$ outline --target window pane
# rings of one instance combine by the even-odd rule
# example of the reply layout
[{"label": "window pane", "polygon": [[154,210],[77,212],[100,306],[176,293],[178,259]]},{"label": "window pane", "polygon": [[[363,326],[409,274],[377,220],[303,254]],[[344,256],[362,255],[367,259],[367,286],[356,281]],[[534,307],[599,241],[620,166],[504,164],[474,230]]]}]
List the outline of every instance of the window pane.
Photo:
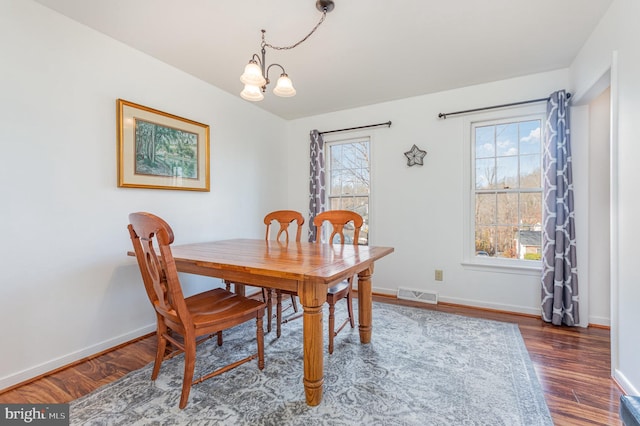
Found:
[{"label": "window pane", "polygon": [[353,195],[355,192],[355,186],[354,177],[351,171],[346,171],[343,175],[342,188],[342,192],[341,190],[342,195]]},{"label": "window pane", "polygon": [[342,145],[332,145],[329,149],[330,164],[329,165],[332,171],[336,171],[345,167],[342,163]]},{"label": "window pane", "polygon": [[496,156],[511,156],[518,155],[518,128],[517,123],[508,123],[510,124],[496,126]]},{"label": "window pane", "polygon": [[357,168],[349,170],[350,176],[349,180],[351,185],[351,194],[368,194],[369,188],[369,173],[368,169]]},{"label": "window pane", "polygon": [[370,189],[369,188],[370,177],[368,168],[364,169],[358,169],[356,179],[357,179],[356,194],[369,194]]},{"label": "window pane", "polygon": [[503,225],[510,225],[517,226],[518,222],[518,194],[514,193],[501,193],[497,195],[497,223]]},{"label": "window pane", "polygon": [[331,173],[330,191],[329,196],[338,196],[342,194],[343,180],[343,176],[344,172],[341,170],[337,170],[333,169]]},{"label": "window pane", "polygon": [[343,197],[338,200],[339,202],[340,200],[339,209],[355,211],[362,216],[367,213],[368,207],[368,197]]},{"label": "window pane", "polygon": [[533,120],[519,123],[520,131],[520,154],[540,154],[541,150],[541,141],[540,137],[541,133],[541,122],[538,120]]},{"label": "window pane", "polygon": [[500,157],[496,159],[497,165],[496,177],[497,187],[501,189],[518,188],[518,157]]},{"label": "window pane", "polygon": [[494,243],[495,239],[495,228],[488,226],[480,226],[476,227],[475,238],[475,243],[476,255],[483,256],[493,256],[495,253],[495,247]]},{"label": "window pane", "polygon": [[495,126],[488,126],[484,127],[477,127],[475,131],[475,135],[476,147],[475,157],[478,158],[493,157],[495,154],[495,147],[494,138]]},{"label": "window pane", "polygon": [[338,210],[342,209],[342,199],[340,198],[330,198],[329,203],[329,209],[332,210]]},{"label": "window pane", "polygon": [[475,218],[476,224],[481,225],[485,224],[487,225],[496,223],[496,194],[476,194],[476,205]]},{"label": "window pane", "polygon": [[520,188],[539,188],[542,186],[541,181],[542,177],[541,172],[541,154],[534,154],[530,155],[524,155],[520,157]]},{"label": "window pane", "polygon": [[513,258],[517,258],[517,252],[515,243],[514,239],[515,237],[514,226],[496,226],[496,257]]},{"label": "window pane", "polygon": [[536,231],[530,230],[521,230],[518,235],[517,243],[518,245],[518,255],[520,259],[531,260],[540,260],[542,251],[541,243],[542,237],[540,229]]},{"label": "window pane", "polygon": [[495,161],[492,157],[491,159],[480,159],[476,160],[476,173],[475,177],[476,181],[475,186],[476,189],[491,189],[495,188]]},{"label": "window pane", "polygon": [[529,229],[540,228],[542,223],[542,194],[538,192],[534,193],[522,193],[520,197],[520,222],[522,229]]},{"label": "window pane", "polygon": [[353,165],[353,161],[355,160],[354,149],[354,144],[350,143],[348,144],[341,144],[343,160],[344,160],[345,164],[349,165]]}]

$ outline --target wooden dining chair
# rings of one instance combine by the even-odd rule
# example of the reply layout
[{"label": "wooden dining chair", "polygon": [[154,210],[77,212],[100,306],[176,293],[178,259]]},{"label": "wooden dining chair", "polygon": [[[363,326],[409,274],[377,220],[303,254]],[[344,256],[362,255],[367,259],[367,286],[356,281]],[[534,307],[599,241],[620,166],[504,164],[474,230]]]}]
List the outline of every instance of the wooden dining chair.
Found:
[{"label": "wooden dining chair", "polygon": [[[157,325],[157,350],[151,380],[157,379],[162,361],[184,351],[184,374],[179,406],[182,410],[187,404],[191,386],[257,358],[259,370],[264,368],[264,343],[263,320],[265,304],[259,301],[246,298],[220,288],[214,289],[185,298],[181,286],[170,246],[174,240],[173,229],[162,219],[149,213],[140,212],[130,214],[128,228],[147,294],[156,313]],[[218,345],[222,345],[222,331],[253,319],[256,321],[257,353],[220,368],[198,379],[193,381],[197,344],[217,334]],[[165,354],[168,342],[177,349],[169,354]]]},{"label": "wooden dining chair", "polygon": [[[352,286],[355,275],[329,288],[327,294],[327,302],[329,306],[329,324],[328,328],[329,340],[329,353],[332,354],[334,349],[334,338],[349,322],[352,329],[355,325],[353,313],[352,294]],[[321,243],[321,229],[324,222],[330,223],[332,227],[330,236],[327,241],[329,243],[334,243],[337,237],[340,244],[348,243],[345,234],[345,229],[351,221],[353,224],[353,230],[352,241],[353,245],[358,245],[359,233],[364,221],[359,214],[352,211],[344,210],[332,210],[320,213],[314,217],[314,224],[316,227],[316,242]],[[335,304],[342,299],[346,299],[348,317],[340,326],[336,331],[335,327]]]},{"label": "wooden dining chair", "polygon": [[[295,241],[300,242],[302,232],[302,228],[305,221],[301,213],[291,210],[278,210],[267,214],[264,218],[264,222],[266,229],[265,239],[270,240],[272,224],[275,220],[280,226],[275,238],[279,242],[284,235],[284,240],[288,245],[289,239],[289,228],[292,223],[296,221],[296,232]],[[278,338],[281,336],[281,326],[283,323],[302,316],[302,314],[296,315],[283,320],[282,315],[285,310],[292,306],[294,312],[298,313],[298,308],[296,298],[298,292],[276,289],[276,334]],[[271,296],[271,289],[263,289],[266,295],[267,304],[269,315],[269,329],[271,320],[271,307],[272,303]],[[290,295],[292,304],[283,309],[282,305],[282,294]]]},{"label": "wooden dining chair", "polygon": [[[289,230],[290,226],[294,221],[296,224],[295,242],[300,242],[304,222],[304,218],[301,213],[291,210],[279,210],[268,213],[263,220],[266,227],[265,240],[270,240],[272,235],[271,231],[274,221],[278,223],[279,227],[275,237],[275,241],[283,241],[288,244],[289,240]],[[276,332],[278,339],[281,335],[281,325],[286,322],[301,316],[303,314],[295,315],[283,321],[282,314],[288,308],[292,307],[295,313],[299,312],[296,298],[298,293],[294,291],[275,290],[276,296]],[[271,333],[272,308],[273,302],[272,298],[273,290],[268,288],[262,288],[262,296],[267,306],[267,331]],[[282,294],[290,295],[291,299],[291,304],[282,309]],[[230,291],[231,284],[240,284],[225,280],[227,290]]]}]

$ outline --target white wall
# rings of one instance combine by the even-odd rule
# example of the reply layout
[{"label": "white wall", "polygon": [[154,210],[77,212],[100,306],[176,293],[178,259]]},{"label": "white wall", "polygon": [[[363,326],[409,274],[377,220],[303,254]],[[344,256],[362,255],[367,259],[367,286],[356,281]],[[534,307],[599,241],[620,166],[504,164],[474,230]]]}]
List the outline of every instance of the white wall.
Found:
[{"label": "white wall", "polygon": [[637,330],[640,325],[640,270],[637,265],[637,241],[640,235],[637,220],[640,215],[640,200],[638,196],[637,183],[640,179],[640,169],[637,164],[640,153],[638,115],[640,108],[640,51],[637,46],[640,39],[640,29],[636,23],[640,14],[640,3],[635,0],[615,0],[609,10],[574,61],[570,69],[572,80],[579,98],[584,97],[586,101],[600,92],[604,75],[611,85],[611,220],[611,257],[612,369],[613,375],[627,393],[640,394],[640,341]]},{"label": "white wall", "polygon": [[[574,197],[575,225],[577,246],[578,292],[580,300],[579,307],[580,325],[585,326],[594,319],[590,317],[590,300],[606,309],[606,301],[599,301],[595,298],[591,298],[591,284],[589,262],[590,235],[589,220],[590,215],[589,206],[589,193],[590,177],[589,160],[590,156],[589,139],[589,107],[572,105],[570,112],[572,163],[574,190]],[[608,317],[602,322],[596,322],[600,324],[609,325]],[[600,283],[607,291],[606,283]]]},{"label": "white wall", "polygon": [[588,265],[590,281],[604,284],[595,286],[590,293],[590,313],[593,318],[605,319],[609,325],[610,311],[610,205],[610,90],[607,88],[589,104],[589,169],[590,173],[589,186],[589,238],[592,243],[589,246],[589,261]]},{"label": "white wall", "polygon": [[[0,389],[153,330],[154,318],[134,259],[125,256],[131,245],[126,227],[128,213],[142,209],[164,217],[173,226],[177,243],[242,236],[263,238],[263,213],[285,204],[287,196],[278,189],[286,185],[286,165],[283,161],[285,122],[240,99],[74,22],[29,0],[3,0],[0,4],[0,159],[0,221],[1,249],[0,320],[4,345],[0,365]],[[210,125],[211,133],[211,192],[148,190],[116,187],[116,133],[115,114],[117,97]],[[203,286],[218,285],[219,281],[184,276],[189,291]]]},{"label": "white wall", "polygon": [[[399,286],[438,292],[441,301],[533,314],[540,314],[540,272],[524,274],[501,273],[462,267],[464,159],[464,134],[469,116],[452,116],[444,120],[437,118],[438,113],[462,110],[544,97],[559,89],[571,90],[567,69],[385,103],[291,121],[289,129],[290,155],[289,161],[291,177],[289,187],[291,207],[308,212],[308,134],[311,129],[328,130],[351,127],[392,120],[392,126],[339,135],[343,138],[359,134],[372,134],[372,191],[370,223],[371,244],[393,246],[396,252],[378,262],[373,280],[374,291],[394,294]],[[405,153],[414,144],[428,152],[423,166],[407,167]],[[576,116],[572,124],[583,139],[588,136],[588,114]],[[434,269],[444,269],[444,282],[434,281]],[[578,152],[580,161],[587,162],[588,156],[583,149]],[[587,163],[574,165],[583,174],[588,168]],[[588,253],[588,248],[578,240],[579,252]],[[586,199],[581,199],[576,202],[586,210]],[[588,140],[573,141],[588,148]],[[602,303],[606,311],[607,301],[593,300],[595,304]],[[585,299],[590,286],[585,281]],[[583,308],[588,318],[588,305]]]}]

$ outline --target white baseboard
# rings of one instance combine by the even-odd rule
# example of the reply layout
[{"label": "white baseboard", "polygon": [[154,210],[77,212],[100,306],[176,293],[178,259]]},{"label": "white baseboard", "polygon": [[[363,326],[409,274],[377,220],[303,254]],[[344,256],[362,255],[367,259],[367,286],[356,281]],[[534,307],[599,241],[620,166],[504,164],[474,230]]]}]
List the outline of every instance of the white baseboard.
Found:
[{"label": "white baseboard", "polygon": [[47,373],[82,359],[96,354],[155,331],[156,327],[155,323],[119,336],[109,339],[49,361],[43,363],[9,375],[4,377],[0,378],[0,390],[10,387]]},{"label": "white baseboard", "polygon": [[[393,296],[396,296],[397,294],[397,290],[390,290],[386,288],[380,288],[372,287],[372,292],[378,294]],[[355,289],[357,289],[357,286],[354,286]]]},{"label": "white baseboard", "polygon": [[443,302],[454,304],[495,310],[509,312],[533,315],[539,316],[541,312],[540,307],[532,308],[532,307],[504,304],[494,303],[469,299],[446,297],[441,295],[440,300]]},{"label": "white baseboard", "polygon": [[611,322],[609,317],[591,316],[589,318],[589,324],[604,326],[610,327],[611,326]]},{"label": "white baseboard", "polygon": [[[530,307],[505,304],[501,304],[475,300],[469,299],[449,297],[439,295],[439,301],[441,302],[455,304],[465,306],[498,310],[501,311],[526,314],[538,316],[542,313],[539,307],[534,308]],[[589,318],[588,324],[610,327],[611,323],[609,317],[591,316]],[[385,288],[378,288],[374,287],[372,291],[378,294],[392,296],[396,296],[396,291]]]},{"label": "white baseboard", "polygon": [[635,387],[633,385],[619,369],[615,369],[613,374],[616,381],[622,388],[625,394],[632,395],[640,395],[640,391]]},{"label": "white baseboard", "polygon": [[[540,308],[534,308],[514,305],[500,304],[468,299],[439,296],[439,302],[449,303],[464,306],[489,309],[508,312],[535,315],[540,315]],[[374,288],[371,290],[375,293],[392,296],[396,296],[396,291],[383,288]]]}]

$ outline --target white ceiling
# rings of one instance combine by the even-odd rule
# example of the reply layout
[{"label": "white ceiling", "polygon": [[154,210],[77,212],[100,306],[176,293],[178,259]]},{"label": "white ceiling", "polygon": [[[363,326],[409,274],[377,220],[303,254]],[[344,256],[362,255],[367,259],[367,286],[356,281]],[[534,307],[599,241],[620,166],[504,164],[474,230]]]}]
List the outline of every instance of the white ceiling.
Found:
[{"label": "white ceiling", "polygon": [[[267,65],[275,62],[283,65],[298,91],[294,98],[280,98],[271,93],[274,83],[270,85],[263,101],[254,104],[286,119],[292,119],[509,78],[568,67],[613,0],[398,0],[394,2],[378,0],[335,0],[335,8],[316,32],[304,43],[292,50],[267,52]],[[303,38],[320,19],[321,13],[315,8],[315,0],[182,0],[35,0],[39,3],[237,96],[243,87],[238,78],[253,53],[259,53],[261,29],[266,29],[266,42],[280,46],[291,45]],[[275,83],[279,69],[274,68],[269,76]]]}]

